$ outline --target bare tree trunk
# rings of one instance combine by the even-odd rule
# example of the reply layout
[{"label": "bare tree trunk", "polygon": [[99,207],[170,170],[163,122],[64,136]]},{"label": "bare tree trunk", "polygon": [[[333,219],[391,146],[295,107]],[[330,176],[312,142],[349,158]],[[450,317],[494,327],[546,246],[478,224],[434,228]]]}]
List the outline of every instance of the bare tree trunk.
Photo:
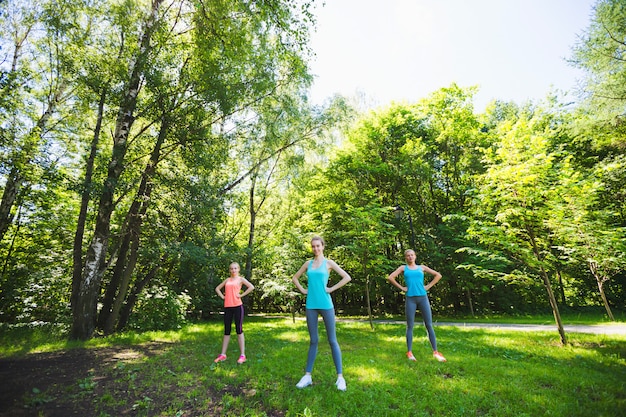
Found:
[{"label": "bare tree trunk", "polygon": [[97,304],[109,241],[111,216],[114,209],[113,199],[117,183],[124,167],[124,161],[127,149],[128,135],[134,120],[134,113],[137,103],[141,80],[151,48],[150,41],[158,15],[157,11],[163,0],[154,0],[152,4],[152,10],[144,26],[144,30],[140,43],[140,48],[134,62],[131,66],[130,77],[118,113],[113,140],[113,150],[100,200],[94,235],[87,251],[75,302],[72,308],[72,323],[71,338],[85,340],[91,338],[95,330],[97,309]]},{"label": "bare tree trunk", "polygon": [[[249,195],[250,217],[249,237],[246,257],[245,274],[246,279],[251,280],[252,268],[252,261],[254,250],[254,245],[256,222],[256,218],[258,211],[260,211],[266,199],[267,193],[266,191],[257,206],[255,203],[256,184],[258,177],[258,171],[259,167],[258,165],[252,173],[251,178],[251,185]],[[278,160],[280,156],[280,152],[279,152],[274,164],[269,173],[266,179],[266,189],[269,182],[278,163]],[[253,298],[248,299],[252,300]]]},{"label": "bare tree trunk", "polygon": [[134,200],[127,215],[127,226],[122,241],[112,279],[107,288],[107,295],[110,295],[111,303],[103,306],[100,316],[105,335],[114,332],[121,308],[127,294],[133,272],[137,262],[143,218],[150,203],[152,188],[152,179],[156,172],[157,165],[160,159],[162,146],[169,130],[169,124],[165,116],[163,118],[158,138],[142,176],[142,180]]},{"label": "bare tree trunk", "polygon": [[615,321],[615,319],[612,312],[605,293],[603,287],[603,285],[606,280],[602,279],[602,278],[598,272],[598,267],[597,263],[593,261],[589,261],[589,268],[592,274],[596,280],[600,294],[602,300],[606,311],[611,321]]},{"label": "bare tree trunk", "polygon": [[467,288],[466,291],[467,298],[468,302],[468,306],[469,306],[472,317],[475,317],[475,313],[473,307],[472,297],[471,292],[469,288]]},{"label": "bare tree trunk", "polygon": [[[13,220],[14,216],[11,212],[19,190],[22,180],[19,169],[15,161],[5,181],[3,193],[0,203],[0,241],[2,240]],[[10,73],[15,73],[17,70],[18,60],[22,50],[24,43],[28,37],[32,29],[32,25],[24,27],[24,31],[21,35],[17,33],[14,40],[12,61]],[[2,93],[10,91],[10,88],[5,88]]]},{"label": "bare tree trunk", "polygon": [[371,329],[374,330],[373,316],[372,313],[370,295],[370,280],[369,275],[367,272],[368,257],[366,252],[362,265],[363,267],[363,273],[366,278],[366,300],[367,304],[369,321]]},{"label": "bare tree trunk", "polygon": [[6,179],[2,197],[0,201],[0,241],[2,240],[14,218],[12,213],[12,209],[19,193],[26,179],[23,172],[32,162],[36,155],[42,138],[42,134],[50,118],[55,111],[65,90],[65,86],[62,82],[55,91],[53,95],[49,97],[46,109],[32,129],[32,130],[25,134],[25,143],[22,149],[16,152],[12,157],[12,161],[13,165]]},{"label": "bare tree trunk", "polygon": [[[21,222],[21,216],[22,206],[20,205],[18,206],[17,219],[18,217],[16,228],[8,248],[7,253],[4,260],[3,265],[1,276],[3,277],[6,276],[6,272],[8,267],[9,261],[12,255],[16,239],[19,234],[20,230]],[[1,295],[3,291],[0,290]],[[1,290],[1,286],[0,289]]]},{"label": "bare tree trunk", "polygon": [[78,294],[83,265],[82,261],[83,257],[83,250],[82,248],[86,221],[92,186],[92,182],[94,167],[102,124],[106,94],[105,89],[101,93],[98,108],[96,125],[90,148],[90,153],[85,165],[85,177],[83,183],[83,188],[81,198],[81,203],[73,245],[73,271],[71,301],[72,306],[76,303]]},{"label": "bare tree trunk", "polygon": [[250,214],[249,235],[248,244],[246,252],[246,257],[245,270],[244,275],[247,280],[251,280],[252,264],[252,258],[254,246],[254,237],[255,231],[256,213],[257,213],[254,200],[257,175],[256,172],[251,176],[251,184],[249,194],[249,206]]},{"label": "bare tree trunk", "polygon": [[[561,343],[566,346],[567,340],[556,299],[548,276],[543,266],[540,266],[540,272],[543,282],[548,294],[549,300],[561,339]],[[541,255],[537,246],[533,231],[528,226],[526,230],[533,248],[533,252],[537,260],[542,261]]]},{"label": "bare tree trunk", "polygon": [[549,278],[542,266],[541,269],[541,273],[543,280],[545,286],[548,293],[549,299],[560,336],[562,345],[567,345],[567,340],[563,325],[560,314],[557,302],[552,289]]},{"label": "bare tree trunk", "polygon": [[18,191],[21,185],[21,177],[18,169],[14,164],[6,179],[5,185],[1,201],[0,202],[0,240],[2,240],[13,220],[14,216],[11,212],[15,201],[17,197]]},{"label": "bare tree trunk", "polygon": [[[117,322],[117,330],[119,331],[124,329],[127,325],[132,311],[140,293],[142,292],[145,287],[156,275],[161,268],[161,263],[151,269],[148,273],[146,273],[142,279],[136,281],[135,285],[121,309],[119,319]],[[162,261],[165,261],[165,256],[163,256]]]},{"label": "bare tree trunk", "polygon": [[566,306],[566,298],[565,294],[563,281],[562,276],[560,269],[557,268],[557,271],[556,271],[558,279],[559,285],[559,293],[561,297],[561,303]]},{"label": "bare tree trunk", "polygon": [[598,286],[600,293],[602,299],[606,310],[609,317],[611,321],[615,321],[615,319],[612,312],[605,293],[603,289],[603,283],[602,281],[598,281]]}]

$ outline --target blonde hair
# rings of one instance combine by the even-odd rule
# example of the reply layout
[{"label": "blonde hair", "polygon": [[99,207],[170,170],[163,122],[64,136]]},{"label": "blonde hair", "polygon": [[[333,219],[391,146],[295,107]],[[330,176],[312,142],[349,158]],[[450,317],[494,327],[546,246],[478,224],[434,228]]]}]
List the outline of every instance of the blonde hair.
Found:
[{"label": "blonde hair", "polygon": [[311,238],[311,243],[316,240],[321,242],[322,246],[325,246],[325,242],[323,238],[319,236],[316,235]]},{"label": "blonde hair", "polygon": [[415,253],[416,252],[412,249],[408,249],[404,251],[404,256],[406,259],[406,255],[407,256],[409,252],[413,252],[414,255]]}]

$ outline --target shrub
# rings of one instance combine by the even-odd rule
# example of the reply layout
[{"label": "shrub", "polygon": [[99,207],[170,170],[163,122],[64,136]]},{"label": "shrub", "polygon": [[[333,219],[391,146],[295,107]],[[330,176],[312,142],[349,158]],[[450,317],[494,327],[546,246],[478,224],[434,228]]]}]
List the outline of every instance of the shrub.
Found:
[{"label": "shrub", "polygon": [[160,286],[154,286],[149,288],[140,296],[129,320],[129,327],[133,329],[146,330],[166,330],[180,328],[186,321],[186,313],[191,303],[191,297],[185,292],[177,294],[172,290],[166,287]]}]

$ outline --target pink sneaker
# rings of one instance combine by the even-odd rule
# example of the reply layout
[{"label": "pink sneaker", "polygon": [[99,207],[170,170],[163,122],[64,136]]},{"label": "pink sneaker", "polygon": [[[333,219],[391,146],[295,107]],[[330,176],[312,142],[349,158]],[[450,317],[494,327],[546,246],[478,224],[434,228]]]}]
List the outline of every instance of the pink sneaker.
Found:
[{"label": "pink sneaker", "polygon": [[410,351],[406,353],[407,358],[411,361],[416,361],[416,359],[412,353],[411,351]]},{"label": "pink sneaker", "polygon": [[438,351],[434,351],[433,354],[434,358],[435,358],[440,362],[445,362],[447,361],[445,357],[439,352]]},{"label": "pink sneaker", "polygon": [[214,363],[218,363],[226,360],[227,358],[227,356],[223,354],[220,354],[214,361]]},{"label": "pink sneaker", "polygon": [[244,355],[240,355],[240,356],[237,361],[238,364],[242,364],[242,363],[246,362],[246,356]]}]

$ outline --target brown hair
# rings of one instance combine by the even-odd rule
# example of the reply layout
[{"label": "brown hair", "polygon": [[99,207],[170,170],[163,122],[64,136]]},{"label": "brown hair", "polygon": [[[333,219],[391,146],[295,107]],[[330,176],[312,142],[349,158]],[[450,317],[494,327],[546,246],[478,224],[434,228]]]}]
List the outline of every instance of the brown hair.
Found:
[{"label": "brown hair", "polygon": [[325,247],[325,242],[323,238],[319,236],[316,235],[311,238],[311,243],[316,240],[321,242],[323,247],[324,245]]}]

